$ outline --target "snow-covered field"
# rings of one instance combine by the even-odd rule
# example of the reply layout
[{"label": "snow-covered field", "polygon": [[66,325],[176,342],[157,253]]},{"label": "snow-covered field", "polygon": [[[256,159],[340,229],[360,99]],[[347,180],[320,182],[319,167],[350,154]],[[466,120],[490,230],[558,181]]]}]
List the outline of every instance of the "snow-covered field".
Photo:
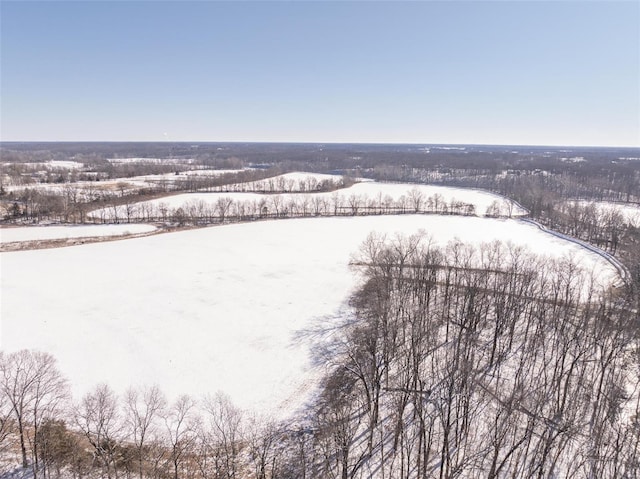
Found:
[{"label": "snow-covered field", "polygon": [[28,347],[50,352],[58,358],[60,369],[70,380],[77,398],[99,382],[106,382],[121,393],[130,385],[158,383],[169,396],[224,391],[241,408],[284,417],[309,397],[313,382],[323,370],[313,365],[311,355],[313,340],[300,333],[319,327],[329,331],[347,310],[345,304],[358,279],[347,263],[371,231],[412,234],[424,229],[441,245],[454,238],[476,243],[498,239],[528,246],[537,254],[570,255],[588,269],[595,269],[604,283],[614,280],[615,270],[602,258],[577,245],[549,235],[532,225],[516,220],[427,215],[404,215],[331,218],[312,218],[227,225],[126,240],[46,250],[2,253],[0,347],[7,352]]},{"label": "snow-covered field", "polygon": [[[322,208],[324,214],[333,210],[335,204],[339,204],[341,208],[349,210],[356,204],[360,212],[366,207],[376,207],[387,205],[397,208],[401,205],[408,211],[413,211],[419,198],[419,210],[424,211],[429,208],[442,209],[444,205],[459,202],[474,205],[476,215],[484,216],[495,206],[499,215],[522,216],[528,214],[525,210],[504,197],[479,190],[440,186],[396,183],[385,183],[368,181],[357,183],[349,187],[330,192],[266,194],[248,192],[202,193],[190,193],[174,195],[138,203],[129,208],[129,215],[133,218],[144,218],[150,216],[159,216],[159,210],[163,208],[168,216],[172,216],[179,207],[186,211],[199,205],[200,209],[214,211],[220,199],[229,198],[234,202],[236,207],[243,205],[245,210],[260,210],[259,204],[263,203],[272,213],[276,208],[274,202],[278,202],[281,211],[293,203],[299,211],[304,201],[309,211],[313,211],[316,207]],[[113,207],[92,211],[91,216],[111,221],[116,220]],[[117,218],[127,218],[126,206],[121,206],[117,211]],[[313,204],[317,201],[321,202],[320,207]],[[228,214],[233,214],[233,208]]]},{"label": "snow-covered field", "polygon": [[195,161],[193,159],[173,158],[141,158],[133,157],[131,158],[119,158],[109,159],[108,161],[112,163],[131,164],[166,164],[171,163],[176,164],[180,164],[184,163],[191,164]]},{"label": "snow-covered field", "polygon": [[115,224],[111,225],[83,225],[61,226],[41,226],[0,228],[0,244],[15,242],[42,240],[64,239],[94,237],[119,236],[124,235],[146,233],[154,231],[157,227],[147,224]]},{"label": "snow-covered field", "polygon": [[51,160],[44,162],[15,163],[9,162],[0,162],[0,166],[8,166],[13,164],[17,164],[23,167],[34,169],[44,168],[51,169],[80,169],[84,167],[84,163],[73,161]]},{"label": "snow-covered field", "polygon": [[[241,183],[230,184],[223,187],[226,191],[246,191],[269,192],[291,192],[312,191],[316,190],[318,185],[324,183],[334,184],[339,187],[343,182],[343,176],[337,175],[305,172],[291,172],[259,180]],[[361,179],[354,179],[354,181],[366,181]]]},{"label": "snow-covered field", "polygon": [[93,196],[98,193],[103,194],[111,192],[115,194],[131,193],[142,188],[164,185],[170,187],[176,183],[195,178],[215,177],[227,174],[239,173],[244,170],[213,170],[199,169],[169,173],[145,175],[123,178],[116,178],[98,181],[78,181],[71,183],[36,183],[17,185],[5,185],[5,189],[10,192],[19,192],[29,188],[56,194],[63,194],[70,189],[77,189],[86,195]]}]

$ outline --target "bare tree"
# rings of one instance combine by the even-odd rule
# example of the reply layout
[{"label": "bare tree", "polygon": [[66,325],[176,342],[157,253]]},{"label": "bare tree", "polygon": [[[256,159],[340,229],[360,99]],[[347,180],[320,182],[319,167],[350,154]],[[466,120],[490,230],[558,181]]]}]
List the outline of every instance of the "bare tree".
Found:
[{"label": "bare tree", "polygon": [[220,197],[216,202],[216,209],[221,223],[224,223],[226,217],[228,213],[233,202],[233,199],[228,197]]},{"label": "bare tree", "polygon": [[[12,429],[11,419],[13,412],[9,398],[3,391],[0,395],[0,453],[3,453],[8,446],[7,439]],[[5,354],[0,350],[0,364],[4,364],[5,360]]]},{"label": "bare tree", "polygon": [[249,421],[246,440],[248,447],[248,456],[254,468],[254,472],[256,479],[273,479],[277,477],[280,464],[279,463],[281,444],[283,440],[283,436],[277,424],[266,418],[258,418],[254,417]]},{"label": "bare tree", "polygon": [[26,469],[29,465],[27,447],[29,447],[33,461],[33,472],[36,477],[39,469],[39,454],[37,442],[35,438],[44,420],[55,417],[60,411],[68,397],[67,383],[57,368],[56,361],[52,355],[43,352],[27,350],[22,350],[17,352],[0,356],[1,388],[16,421],[19,435],[22,465]]},{"label": "bare tree", "polygon": [[195,444],[197,435],[197,423],[199,419],[196,415],[196,403],[189,395],[181,395],[166,412],[164,417],[167,443],[169,450],[169,459],[171,466],[173,478],[180,479],[180,473],[192,450]]},{"label": "bare tree", "polygon": [[138,464],[138,471],[140,479],[143,479],[144,465],[146,458],[145,450],[148,442],[154,439],[158,432],[158,420],[161,418],[166,406],[166,400],[163,394],[157,386],[150,386],[136,389],[132,388],[127,391],[124,404],[125,412],[125,418],[128,436],[135,446]]},{"label": "bare tree", "polygon": [[421,211],[422,205],[424,200],[424,196],[418,187],[413,187],[408,194],[408,199],[415,213]]},{"label": "bare tree", "polygon": [[240,452],[240,446],[242,435],[242,416],[241,411],[234,406],[229,398],[222,393],[217,393],[214,397],[207,396],[204,401],[204,410],[210,433],[214,446],[218,448],[220,459],[221,477],[229,479],[236,478],[238,473],[238,464]]},{"label": "bare tree", "polygon": [[94,458],[105,471],[108,478],[118,478],[118,463],[120,459],[120,442],[122,438],[122,426],[120,422],[118,399],[114,391],[107,384],[100,384],[84,396],[81,402],[76,407],[74,413],[75,424],[87,439],[92,447]]}]

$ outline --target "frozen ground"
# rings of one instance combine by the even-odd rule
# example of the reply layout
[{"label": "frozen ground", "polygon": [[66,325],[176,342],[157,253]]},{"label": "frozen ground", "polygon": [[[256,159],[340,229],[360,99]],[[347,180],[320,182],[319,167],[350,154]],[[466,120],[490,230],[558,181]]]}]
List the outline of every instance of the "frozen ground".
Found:
[{"label": "frozen ground", "polygon": [[15,242],[74,238],[116,236],[151,232],[155,230],[155,226],[147,224],[118,224],[116,225],[85,225],[63,226],[41,226],[0,228],[0,244]]},{"label": "frozen ground", "polygon": [[441,243],[457,238],[475,243],[499,239],[530,246],[533,251],[544,254],[571,255],[588,269],[595,269],[604,283],[614,278],[616,272],[605,260],[577,245],[555,237],[521,221],[433,215],[406,215],[357,217],[295,219],[220,226],[120,241],[46,250],[0,253],[2,290],[0,348],[7,351],[33,347],[56,355],[62,372],[69,378],[77,398],[99,382],[106,382],[122,393],[128,385],[158,383],[169,396],[224,391],[242,408],[283,417],[308,398],[312,382],[322,370],[314,369],[310,355],[312,342],[298,338],[299,333],[319,326],[330,329],[345,311],[345,303],[357,280],[348,265],[350,257],[371,231],[412,234],[424,229]]}]

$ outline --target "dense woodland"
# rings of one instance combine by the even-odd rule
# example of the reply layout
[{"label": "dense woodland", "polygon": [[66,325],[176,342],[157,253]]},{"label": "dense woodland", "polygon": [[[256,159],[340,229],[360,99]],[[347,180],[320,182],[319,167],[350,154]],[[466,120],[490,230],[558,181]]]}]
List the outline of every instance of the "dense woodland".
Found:
[{"label": "dense woodland", "polygon": [[430,246],[428,240],[420,237],[386,239],[371,237],[353,264],[363,276],[363,285],[352,300],[355,311],[340,345],[335,368],[327,382],[320,401],[321,422],[328,423],[326,472],[333,477],[515,477],[636,477],[640,472],[638,379],[638,316],[623,293],[596,291],[589,280],[569,261],[554,262],[532,257],[524,251],[495,243],[476,249],[455,242],[443,249]]},{"label": "dense woodland", "polygon": [[[498,242],[474,248],[458,243],[435,248],[425,236],[386,238],[372,235],[352,257],[353,274],[359,275],[361,286],[351,299],[351,313],[329,341],[318,344],[317,359],[328,371],[311,404],[283,424],[246,415],[221,395],[198,398],[183,396],[170,403],[156,387],[134,387],[121,396],[102,384],[81,398],[74,398],[52,355],[35,351],[0,353],[0,458],[13,453],[35,477],[180,478],[541,478],[640,478],[640,230],[617,217],[567,200],[592,199],[634,203],[640,202],[640,151],[624,149],[567,149],[503,147],[467,147],[463,150],[398,145],[120,144],[2,144],[2,159],[19,172],[22,163],[59,159],[99,165],[116,156],[191,158],[199,165],[220,168],[253,166],[251,181],[294,170],[329,172],[387,180],[484,188],[509,197],[529,210],[531,218],[552,229],[583,240],[615,255],[627,268],[626,280],[606,290],[569,260],[553,261]],[[161,173],[167,164],[146,164],[146,173]],[[132,201],[123,190],[118,205]],[[4,193],[5,201],[24,201]],[[162,190],[136,196],[163,195]],[[134,168],[129,176],[144,174]]]}]

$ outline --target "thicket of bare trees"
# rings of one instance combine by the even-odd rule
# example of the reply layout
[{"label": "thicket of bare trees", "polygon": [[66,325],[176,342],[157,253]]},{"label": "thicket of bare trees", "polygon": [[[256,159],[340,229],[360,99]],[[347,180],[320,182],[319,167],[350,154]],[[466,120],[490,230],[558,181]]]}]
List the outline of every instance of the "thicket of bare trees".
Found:
[{"label": "thicket of bare trees", "polygon": [[610,291],[598,291],[570,261],[553,262],[534,258],[518,249],[493,243],[477,250],[457,243],[437,249],[418,237],[385,240],[371,237],[354,263],[363,276],[363,286],[352,299],[356,313],[346,328],[341,349],[317,406],[314,440],[322,453],[321,477],[451,478],[456,477],[581,477],[636,478],[640,469],[640,416],[637,343],[638,315],[620,295]]},{"label": "thicket of bare trees", "polygon": [[39,441],[42,429],[47,423],[60,415],[68,397],[68,393],[66,381],[57,369],[54,358],[46,353],[25,350],[10,354],[0,353],[0,384],[2,429],[0,450],[5,449],[10,430],[15,430],[18,441],[21,461],[23,468],[33,464],[34,477],[41,467],[45,445]]},{"label": "thicket of bare trees", "polygon": [[174,479],[187,478],[214,479],[295,477],[288,474],[287,448],[289,429],[267,418],[251,416],[235,407],[227,396],[221,393],[198,399],[184,395],[169,403],[158,386],[140,386],[128,390],[120,397],[107,384],[99,384],[77,401],[71,399],[66,382],[57,369],[55,359],[47,353],[23,350],[13,353],[0,353],[0,475],[8,471],[1,469],[12,462],[6,458],[18,457],[23,469],[29,471],[37,478],[135,478]]}]

